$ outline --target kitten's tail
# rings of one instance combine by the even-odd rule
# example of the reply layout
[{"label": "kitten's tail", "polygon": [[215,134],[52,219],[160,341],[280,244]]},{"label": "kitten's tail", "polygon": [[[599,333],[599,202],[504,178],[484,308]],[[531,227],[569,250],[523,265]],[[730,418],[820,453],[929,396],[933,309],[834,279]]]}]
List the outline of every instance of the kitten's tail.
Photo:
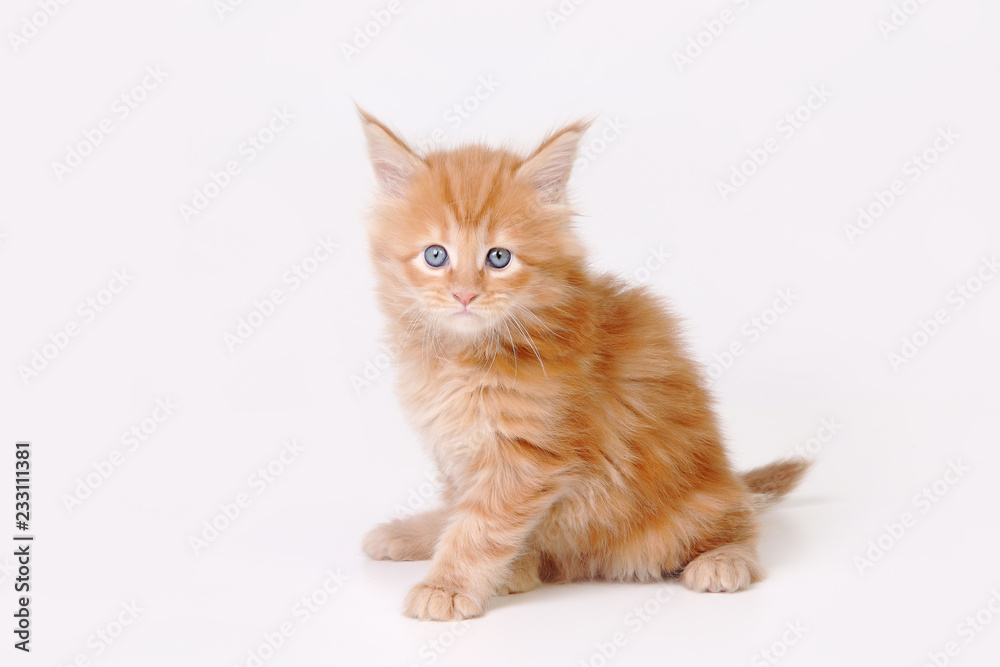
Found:
[{"label": "kitten's tail", "polygon": [[744,483],[754,495],[753,504],[759,508],[770,506],[797,486],[812,462],[804,457],[777,461],[751,470],[742,474],[742,479]]}]

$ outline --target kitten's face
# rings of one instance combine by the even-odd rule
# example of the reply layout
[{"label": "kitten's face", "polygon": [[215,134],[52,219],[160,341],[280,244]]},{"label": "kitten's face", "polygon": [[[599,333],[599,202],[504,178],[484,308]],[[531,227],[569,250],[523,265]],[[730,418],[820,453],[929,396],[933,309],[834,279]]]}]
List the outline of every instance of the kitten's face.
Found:
[{"label": "kitten's face", "polygon": [[396,268],[403,282],[410,288],[414,307],[437,325],[455,333],[474,335],[498,327],[525,310],[529,311],[546,300],[555,287],[546,272],[545,259],[533,246],[533,240],[527,232],[531,225],[523,212],[504,206],[502,194],[493,206],[469,216],[456,205],[451,205],[438,198],[429,209],[411,210],[409,214],[420,221],[420,225],[400,235]]},{"label": "kitten's face", "polygon": [[369,146],[381,190],[370,228],[373,254],[379,273],[382,303],[390,317],[416,317],[438,334],[475,342],[495,333],[504,337],[535,320],[542,309],[557,305],[569,288],[566,277],[582,261],[582,252],[571,230],[564,192],[581,127],[575,126],[551,138],[527,161],[509,152],[476,146],[418,157],[375,120],[365,117]]}]

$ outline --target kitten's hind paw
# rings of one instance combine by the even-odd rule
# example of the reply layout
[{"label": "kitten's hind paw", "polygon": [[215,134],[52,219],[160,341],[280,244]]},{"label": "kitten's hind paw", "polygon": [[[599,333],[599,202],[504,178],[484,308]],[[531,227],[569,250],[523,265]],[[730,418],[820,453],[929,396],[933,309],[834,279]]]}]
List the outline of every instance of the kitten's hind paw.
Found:
[{"label": "kitten's hind paw", "polygon": [[535,553],[527,553],[516,559],[511,568],[511,572],[506,583],[499,588],[498,595],[504,595],[530,592],[541,584],[538,571],[539,567],[539,555]]},{"label": "kitten's hind paw", "polygon": [[762,574],[755,551],[751,546],[737,545],[728,545],[703,553],[692,560],[681,572],[681,582],[688,588],[697,592],[734,592],[747,589],[752,582],[761,578]]}]

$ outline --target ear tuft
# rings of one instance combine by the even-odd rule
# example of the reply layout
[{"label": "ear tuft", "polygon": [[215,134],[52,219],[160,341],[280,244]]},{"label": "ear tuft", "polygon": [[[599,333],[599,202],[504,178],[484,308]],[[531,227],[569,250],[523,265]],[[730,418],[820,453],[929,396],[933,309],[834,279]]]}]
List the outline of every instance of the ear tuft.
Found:
[{"label": "ear tuft", "polygon": [[367,143],[369,155],[380,189],[389,196],[399,198],[404,196],[409,184],[417,173],[424,165],[423,161],[408,147],[406,143],[373,116],[359,106],[357,109],[362,121]]},{"label": "ear tuft", "polygon": [[566,187],[577,153],[579,142],[590,125],[590,121],[581,121],[562,128],[550,135],[519,167],[518,174],[527,180],[537,192],[540,199],[544,204],[566,204]]}]

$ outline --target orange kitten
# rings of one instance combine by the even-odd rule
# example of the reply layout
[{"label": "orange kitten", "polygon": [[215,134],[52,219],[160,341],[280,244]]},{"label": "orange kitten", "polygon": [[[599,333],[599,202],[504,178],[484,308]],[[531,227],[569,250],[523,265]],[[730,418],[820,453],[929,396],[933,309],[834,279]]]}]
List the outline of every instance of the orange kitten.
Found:
[{"label": "orange kitten", "polygon": [[565,582],[594,578],[649,582],[679,571],[681,583],[697,591],[731,592],[746,588],[763,574],[757,558],[758,509],[793,488],[808,466],[804,460],[778,462],[741,475],[731,470],[703,377],[683,348],[677,321],[653,293],[588,269],[586,252],[573,232],[565,188],[586,123],[571,124],[550,136],[528,157],[480,145],[419,156],[378,120],[360,112],[380,192],[368,225],[381,305],[390,323],[389,334],[398,349],[399,389],[404,408],[426,442],[445,482],[442,509],[376,526],[364,539],[364,549],[373,559],[433,560],[428,576],[406,597],[405,613],[420,619],[453,620],[481,615],[494,596],[531,590],[541,582]]}]

